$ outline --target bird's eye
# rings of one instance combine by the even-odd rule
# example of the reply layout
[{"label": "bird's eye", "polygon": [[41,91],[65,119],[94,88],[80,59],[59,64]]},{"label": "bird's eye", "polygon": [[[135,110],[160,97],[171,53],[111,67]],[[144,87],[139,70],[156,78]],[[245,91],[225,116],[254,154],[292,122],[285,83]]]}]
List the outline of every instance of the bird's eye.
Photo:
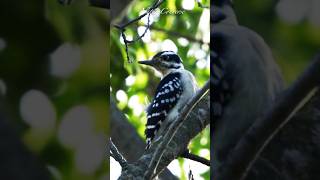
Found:
[{"label": "bird's eye", "polygon": [[165,61],[169,60],[169,56],[168,55],[164,55],[166,56],[163,56],[163,60]]}]

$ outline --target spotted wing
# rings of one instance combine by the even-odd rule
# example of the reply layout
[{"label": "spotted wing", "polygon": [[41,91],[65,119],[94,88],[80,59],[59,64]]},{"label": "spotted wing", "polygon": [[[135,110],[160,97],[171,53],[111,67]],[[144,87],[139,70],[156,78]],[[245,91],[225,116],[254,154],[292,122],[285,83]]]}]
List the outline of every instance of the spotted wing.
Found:
[{"label": "spotted wing", "polygon": [[150,146],[150,144],[161,124],[166,118],[171,109],[176,105],[183,91],[183,89],[181,83],[181,75],[182,74],[174,72],[176,73],[171,73],[164,77],[160,82],[157,88],[154,98],[152,102],[149,106],[147,110],[147,122],[145,131],[147,147],[147,150]]}]

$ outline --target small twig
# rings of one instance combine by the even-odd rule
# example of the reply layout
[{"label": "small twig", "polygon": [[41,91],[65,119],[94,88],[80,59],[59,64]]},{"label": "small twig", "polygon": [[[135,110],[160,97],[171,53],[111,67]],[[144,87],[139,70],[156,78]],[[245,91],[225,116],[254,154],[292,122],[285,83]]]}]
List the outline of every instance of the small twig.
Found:
[{"label": "small twig", "polygon": [[162,141],[159,145],[154,154],[154,155],[151,160],[147,171],[146,172],[144,176],[145,179],[152,179],[155,170],[156,170],[159,163],[163,155],[165,150],[172,139],[175,135],[175,134],[182,124],[184,120],[188,115],[193,108],[199,101],[208,90],[209,90],[210,86],[210,81],[207,81],[205,85],[190,99],[180,112],[178,116],[170,126],[168,130],[164,136]]},{"label": "small twig", "polygon": [[280,97],[263,117],[257,120],[240,140],[229,156],[225,164],[220,167],[215,175],[214,179],[224,180],[235,179],[239,179],[244,180],[254,163],[261,153],[273,138],[290,120],[292,115],[299,110],[300,105],[303,101],[315,88],[319,87],[320,79],[320,55],[317,55],[313,62],[294,84],[283,93],[282,97]]},{"label": "small twig", "polygon": [[210,160],[207,160],[207,159],[197,155],[191,153],[187,151],[181,155],[181,157],[189,159],[195,161],[199,162],[205,165],[210,166]]},{"label": "small twig", "polygon": [[[121,36],[125,44],[126,53],[127,57],[127,61],[132,64],[132,60],[131,62],[130,57],[128,51],[128,44],[138,41],[143,38],[150,28],[150,16],[153,11],[161,5],[164,1],[165,0],[157,0],[147,11],[138,17],[124,24],[120,25],[115,25],[113,26],[120,30]],[[126,27],[140,20],[145,16],[148,15],[147,20],[147,24],[145,29],[143,33],[132,40],[128,40],[125,33]]]},{"label": "small twig", "polygon": [[126,160],[121,154],[118,150],[117,148],[112,141],[110,137],[110,154],[118,163],[119,161],[119,163],[123,170],[126,170],[128,168],[128,164]]},{"label": "small twig", "polygon": [[189,167],[188,180],[194,180],[194,178],[191,168]]},{"label": "small twig", "polygon": [[132,20],[128,21],[128,22],[121,25],[115,25],[113,26],[119,29],[123,29],[131,24],[132,24],[140,20],[145,16],[160,6],[164,1],[165,0],[157,0],[146,12],[142,14],[138,17]]}]

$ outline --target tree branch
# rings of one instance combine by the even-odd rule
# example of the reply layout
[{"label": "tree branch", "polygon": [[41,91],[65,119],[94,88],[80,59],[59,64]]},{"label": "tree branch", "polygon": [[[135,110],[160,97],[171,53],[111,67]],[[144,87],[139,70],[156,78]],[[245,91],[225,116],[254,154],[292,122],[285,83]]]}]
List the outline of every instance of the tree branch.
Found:
[{"label": "tree branch", "polygon": [[149,179],[153,177],[153,174],[159,163],[164,153],[167,148],[168,143],[169,144],[173,137],[176,133],[178,129],[182,124],[185,119],[204,94],[207,92],[210,87],[210,81],[207,81],[203,88],[202,88],[197,92],[193,98],[189,100],[187,104],[184,106],[179,115],[170,126],[168,131],[166,133],[163,138],[163,140],[157,149],[149,165],[149,167],[145,174],[145,179]]},{"label": "tree branch", "polygon": [[273,107],[270,108],[261,119],[257,120],[253,125],[241,139],[225,163],[219,169],[214,179],[224,180],[231,179],[244,179],[257,158],[272,139],[288,122],[292,116],[298,109],[299,105],[311,91],[319,85],[320,77],[320,56],[318,55],[309,67],[293,85],[284,92],[283,96],[276,101]]},{"label": "tree branch", "polygon": [[125,170],[126,168],[127,170],[128,164],[126,160],[118,150],[117,148],[112,141],[110,137],[110,155],[117,161],[118,161],[122,168],[123,169]]},{"label": "tree branch", "polygon": [[126,28],[128,26],[140,20],[154,10],[160,6],[164,1],[165,0],[157,0],[147,11],[136,18],[129,21],[128,22],[121,25],[113,25],[117,28],[121,30]]},{"label": "tree branch", "polygon": [[[132,62],[130,59],[128,51],[128,44],[133,43],[137,41],[138,41],[143,38],[149,29],[150,27],[150,16],[153,11],[161,5],[164,1],[165,0],[157,0],[146,12],[134,19],[129,21],[128,22],[121,25],[115,25],[113,26],[119,29],[123,40],[125,44],[125,48],[127,56],[127,59],[129,63],[133,63]],[[128,40],[126,37],[125,33],[126,27],[127,27],[132,24],[140,20],[147,15],[148,17],[148,21],[145,30],[142,34],[137,36],[137,37],[132,40]]]},{"label": "tree branch", "polygon": [[181,155],[181,157],[189,159],[195,161],[199,162],[205,165],[210,166],[211,163],[209,162],[211,161],[197,155],[191,153],[187,151],[185,153]]},{"label": "tree branch", "polygon": [[[206,94],[195,107],[184,121],[182,125],[178,128],[177,132],[173,137],[169,144],[168,144],[167,148],[158,164],[156,171],[154,174],[155,175],[159,174],[170,162],[178,157],[185,152],[185,150],[192,138],[193,138],[203,130],[210,122],[210,98],[209,94]],[[154,155],[159,145],[160,145],[164,138],[161,138],[153,142],[152,146],[146,151],[144,153],[136,162],[130,165],[128,171],[123,171],[119,179],[123,180],[127,179],[133,175],[137,179],[144,179],[144,175],[148,168],[152,158]]]},{"label": "tree branch", "polygon": [[[114,100],[111,96],[110,99],[110,114],[111,135],[113,141],[117,146],[117,147],[122,154],[128,162],[132,162],[137,161],[144,152],[145,143],[136,131],[136,130],[129,122],[123,113],[118,109]],[[176,178],[166,167],[159,175],[159,178],[163,180],[178,180],[177,176]],[[130,134],[130,136],[127,135]]]}]

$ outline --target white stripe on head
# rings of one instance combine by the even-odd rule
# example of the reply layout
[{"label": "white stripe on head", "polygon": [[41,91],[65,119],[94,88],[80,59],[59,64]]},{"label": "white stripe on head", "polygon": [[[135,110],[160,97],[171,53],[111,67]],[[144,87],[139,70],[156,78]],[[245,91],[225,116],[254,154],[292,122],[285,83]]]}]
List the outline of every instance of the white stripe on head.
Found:
[{"label": "white stripe on head", "polygon": [[162,53],[161,56],[164,55],[176,55],[178,54],[172,51],[166,51]]}]

